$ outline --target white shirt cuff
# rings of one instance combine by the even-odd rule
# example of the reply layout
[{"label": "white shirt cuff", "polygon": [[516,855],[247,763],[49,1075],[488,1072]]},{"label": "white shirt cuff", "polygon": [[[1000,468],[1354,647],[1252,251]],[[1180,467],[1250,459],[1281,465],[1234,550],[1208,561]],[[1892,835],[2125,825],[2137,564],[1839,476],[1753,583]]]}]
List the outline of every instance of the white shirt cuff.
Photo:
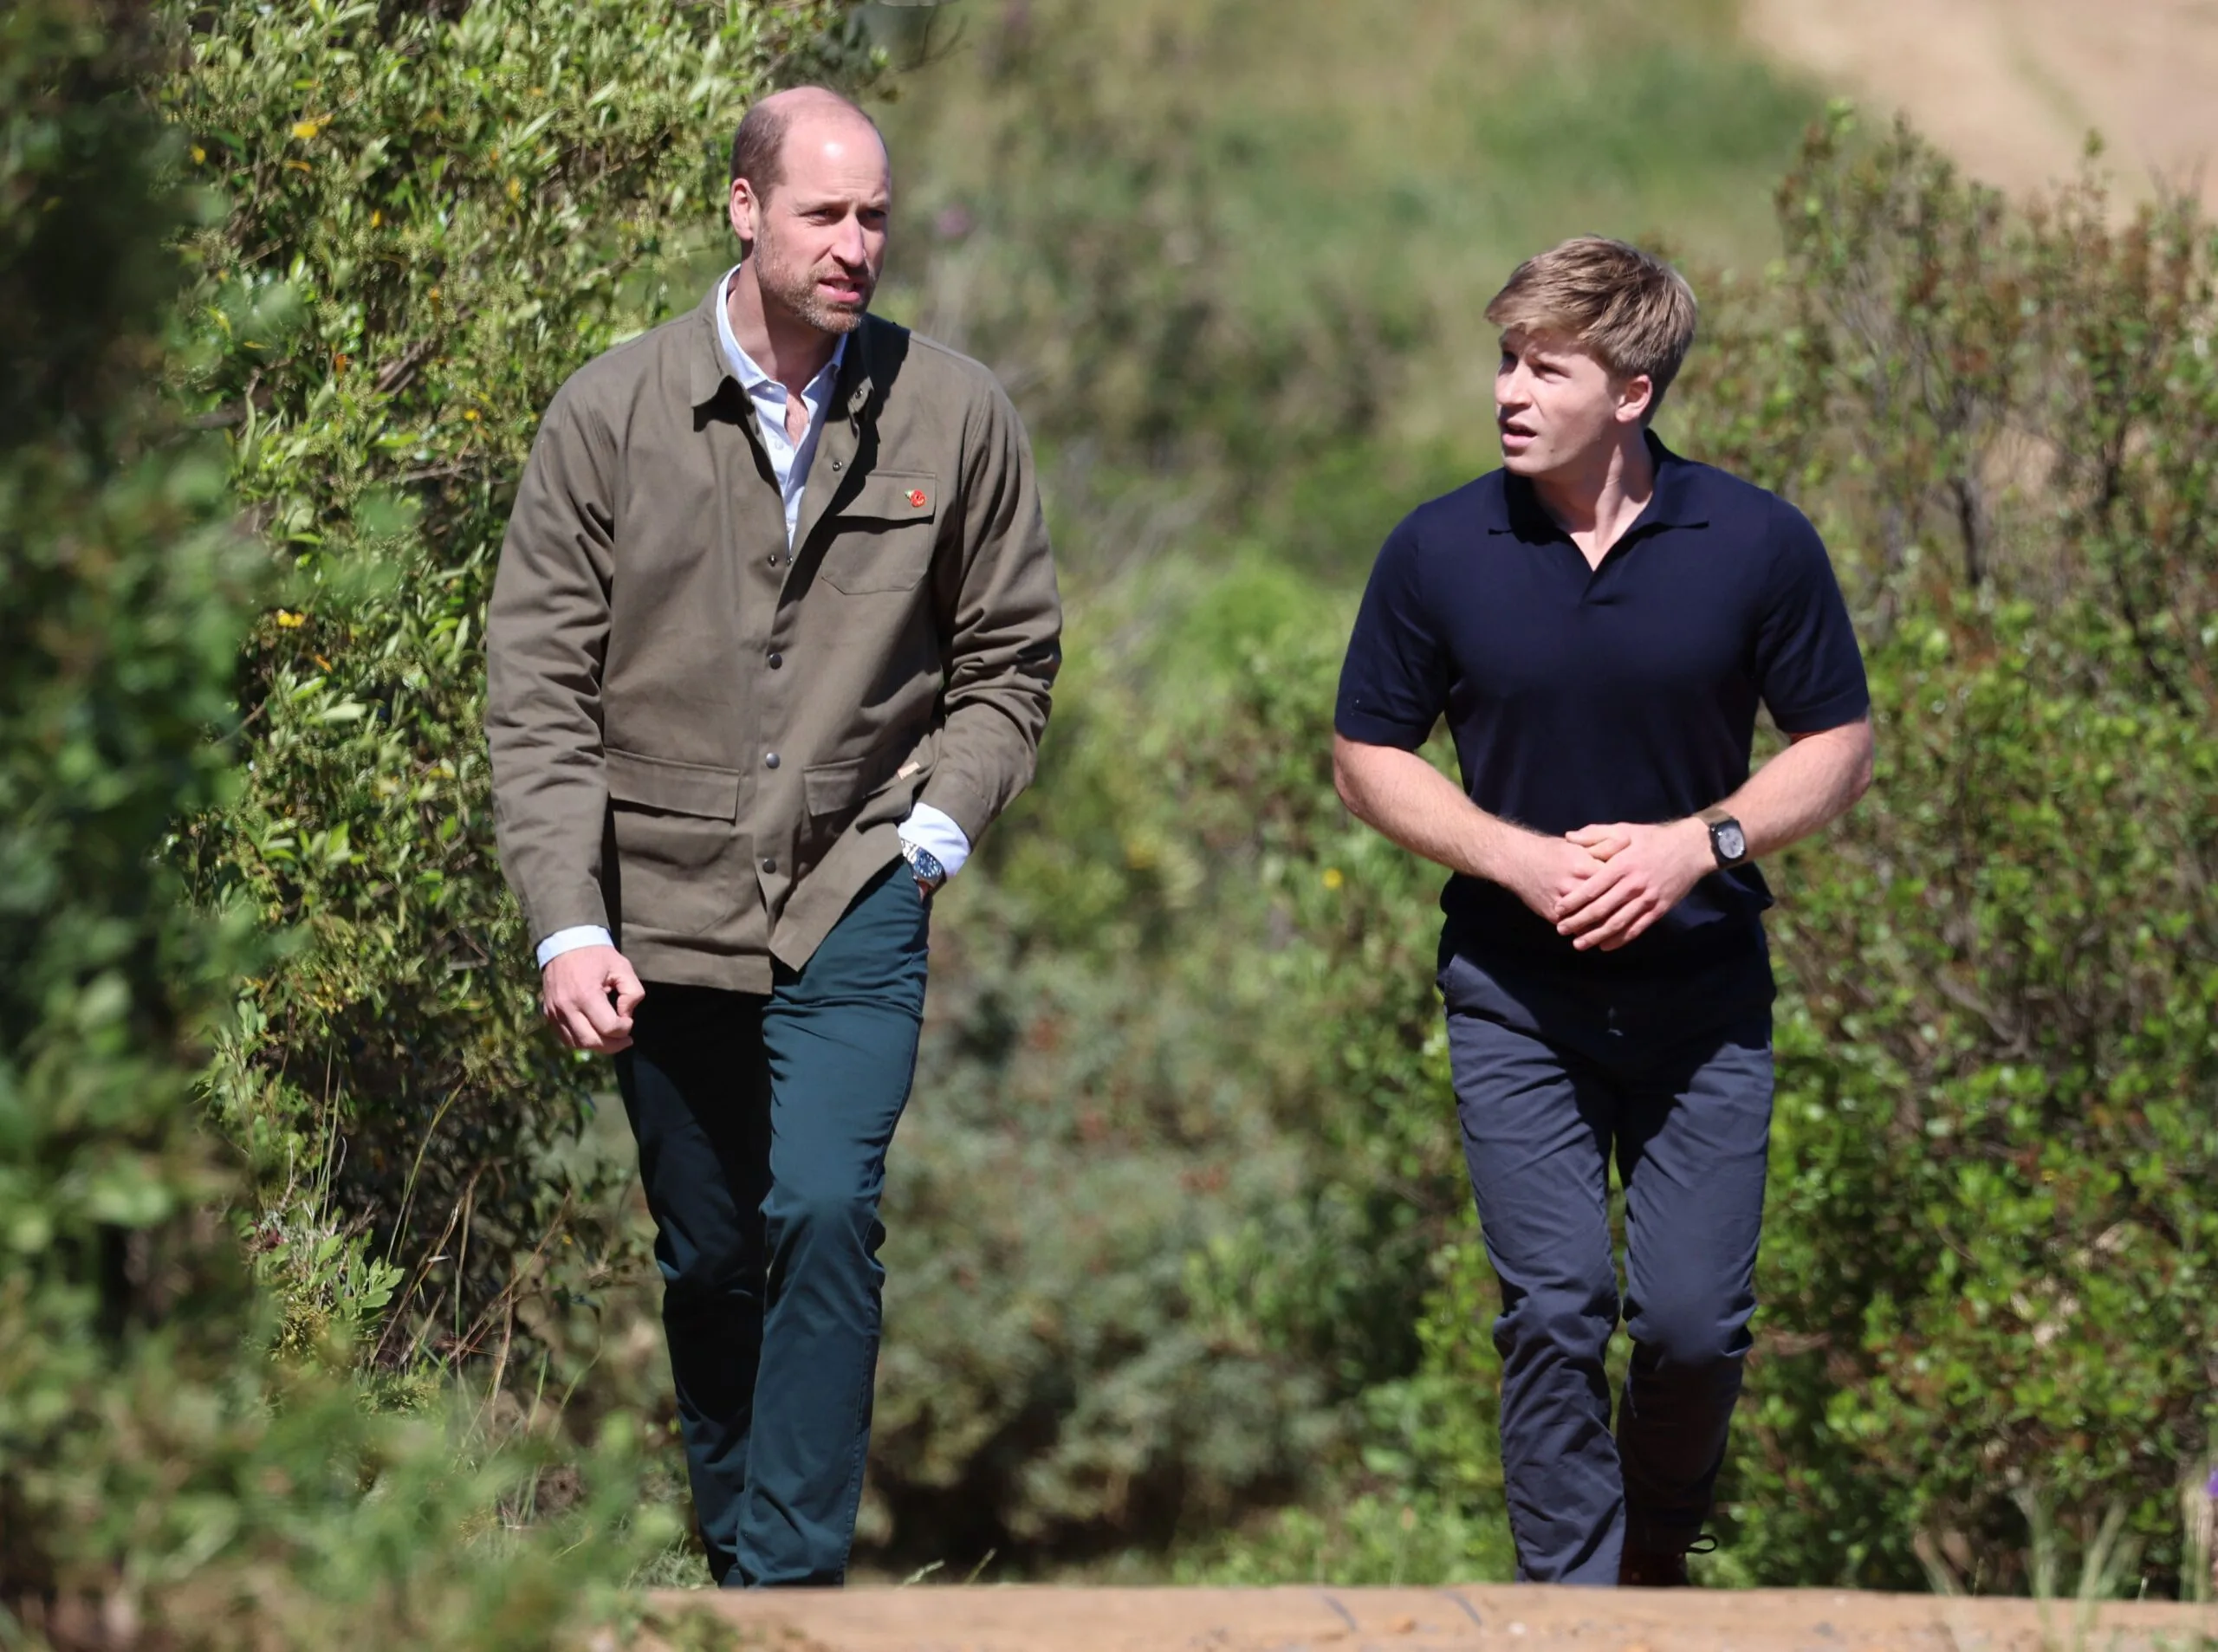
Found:
[{"label": "white shirt cuff", "polygon": [[539,943],[536,955],[538,966],[543,969],[555,957],[566,952],[589,946],[613,947],[613,936],[605,927],[587,924],[566,929],[553,933]]},{"label": "white shirt cuff", "polygon": [[965,833],[953,819],[934,807],[918,802],[908,817],[897,830],[903,843],[926,850],[937,859],[950,880],[970,856],[971,845]]}]

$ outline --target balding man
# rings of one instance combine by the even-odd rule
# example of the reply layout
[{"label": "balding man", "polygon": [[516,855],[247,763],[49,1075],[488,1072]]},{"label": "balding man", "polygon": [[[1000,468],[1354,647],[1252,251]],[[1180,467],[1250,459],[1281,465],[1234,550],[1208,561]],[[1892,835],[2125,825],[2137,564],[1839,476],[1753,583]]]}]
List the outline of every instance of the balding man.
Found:
[{"label": "balding man", "polygon": [[657,1230],[665,1319],[696,1508],[711,1572],[725,1586],[833,1584],[844,1579],[866,1460],[880,1317],[879,1202],[886,1150],[911,1084],[924,999],[930,901],[1030,776],[1060,658],[1057,593],[1025,434],[1003,392],[981,366],[866,313],[882,267],[892,199],[886,151],[867,116],[830,91],[800,87],[756,104],[734,135],[729,213],[743,256],[695,310],[591,361],[554,398],[519,487],[489,616],[489,727],[501,855],[537,944],[546,1015],[570,1048],[613,1055]]}]

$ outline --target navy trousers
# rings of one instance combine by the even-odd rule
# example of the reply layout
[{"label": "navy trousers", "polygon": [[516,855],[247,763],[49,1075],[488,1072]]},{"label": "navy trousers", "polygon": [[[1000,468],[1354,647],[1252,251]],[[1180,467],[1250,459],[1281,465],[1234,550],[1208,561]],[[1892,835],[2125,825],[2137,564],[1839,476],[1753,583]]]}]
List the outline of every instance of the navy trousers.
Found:
[{"label": "navy trousers", "polygon": [[616,1057],[619,1086],[635,1135],[665,1287],[664,1318],[696,1513],[712,1575],[725,1587],[839,1584],[845,1578],[866,1455],[880,1325],[883,1229],[878,1215],[886,1151],[912,1084],[925,986],[928,906],[905,865],[898,862],[859,897],[802,970],[778,968],[769,997],[652,982],[635,1016],[632,1048]]},{"label": "navy trousers", "polygon": [[[1501,1284],[1502,1309],[1493,1334],[1503,1364],[1500,1421],[1506,1498],[1521,1580],[1614,1585],[1625,1548],[1683,1551],[1707,1519],[1749,1338],[1773,1095],[1768,965],[1746,967],[1662,986],[1609,990],[1508,973],[1450,956],[1440,973],[1460,1123],[1485,1244]],[[1613,1434],[1604,1356],[1622,1311],[1634,1347]],[[1614,1154],[1625,1194],[1626,1288],[1621,1303],[1609,1219],[1608,1166]]]}]

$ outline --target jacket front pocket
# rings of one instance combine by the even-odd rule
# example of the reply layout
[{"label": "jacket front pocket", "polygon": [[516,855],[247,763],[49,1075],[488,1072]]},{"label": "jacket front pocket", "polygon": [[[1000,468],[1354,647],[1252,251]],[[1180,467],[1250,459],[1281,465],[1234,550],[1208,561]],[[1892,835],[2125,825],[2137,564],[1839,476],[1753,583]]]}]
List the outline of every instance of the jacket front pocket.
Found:
[{"label": "jacket front pocket", "polygon": [[677,935],[697,935],[723,925],[737,912],[754,881],[747,846],[736,828],[742,775],[737,771],[684,763],[609,748],[605,754],[605,773],[618,858],[613,905],[618,924]]},{"label": "jacket front pocket", "polygon": [[821,567],[822,578],[835,588],[850,595],[913,590],[930,568],[937,541],[938,482],[936,473],[879,473],[859,480],[852,500],[840,511],[835,531],[826,549]]},{"label": "jacket front pocket", "polygon": [[833,816],[846,812],[863,795],[867,787],[871,759],[864,758],[842,762],[814,766],[803,771],[803,786],[806,807],[810,817]]},{"label": "jacket front pocket", "polygon": [[860,758],[808,767],[802,775],[806,817],[797,840],[803,865],[813,865],[843,836],[905,819],[923,783],[920,767],[911,763],[903,773],[906,744],[893,744]]}]

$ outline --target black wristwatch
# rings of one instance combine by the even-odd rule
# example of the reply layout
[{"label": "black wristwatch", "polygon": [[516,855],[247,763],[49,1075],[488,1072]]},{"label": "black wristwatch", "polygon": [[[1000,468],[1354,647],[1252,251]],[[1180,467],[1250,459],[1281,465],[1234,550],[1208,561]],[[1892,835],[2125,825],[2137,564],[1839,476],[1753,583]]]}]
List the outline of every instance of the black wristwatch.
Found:
[{"label": "black wristwatch", "polygon": [[902,841],[901,852],[918,882],[930,892],[935,892],[946,882],[947,875],[944,866],[934,854],[919,845]]},{"label": "black wristwatch", "polygon": [[1744,831],[1739,822],[1721,807],[1712,807],[1702,811],[1696,817],[1707,826],[1713,854],[1720,869],[1730,869],[1746,863],[1750,857]]}]

